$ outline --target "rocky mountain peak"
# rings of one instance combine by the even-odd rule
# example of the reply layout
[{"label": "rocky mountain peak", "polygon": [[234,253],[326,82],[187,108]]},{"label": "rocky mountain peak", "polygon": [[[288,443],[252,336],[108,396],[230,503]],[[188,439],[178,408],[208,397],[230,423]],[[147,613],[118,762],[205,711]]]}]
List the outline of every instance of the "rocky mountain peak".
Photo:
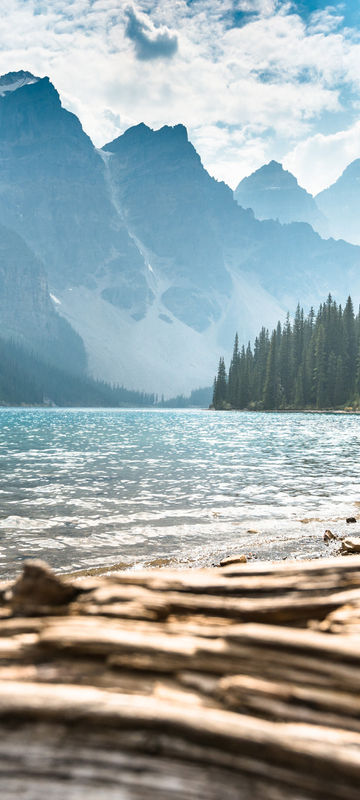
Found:
[{"label": "rocky mountain peak", "polygon": [[130,128],[120,136],[103,147],[104,151],[115,153],[120,156],[126,157],[135,151],[145,159],[152,158],[159,158],[162,160],[170,158],[184,159],[200,162],[200,158],[196,152],[193,146],[189,141],[186,127],[182,124],[178,124],[174,126],[164,126],[157,130],[153,129],[142,123]]},{"label": "rocky mountain peak", "polygon": [[282,163],[272,160],[241,181],[234,193],[237,203],[244,208],[251,208],[259,220],[276,219],[283,223],[298,222],[306,222],[312,225],[319,232],[326,234],[326,222],[319,210],[313,197],[303,188],[299,185],[295,176],[290,172],[284,169]]},{"label": "rocky mountain peak", "polygon": [[158,135],[164,140],[169,140],[178,142],[183,141],[188,142],[188,136],[186,127],[182,124],[178,124],[174,126],[170,126],[166,125],[161,128],[157,131]]},{"label": "rocky mountain peak", "polygon": [[272,159],[269,163],[264,165],[249,176],[243,179],[239,184],[235,193],[241,193],[245,189],[261,188],[265,191],[280,190],[283,188],[298,188],[300,192],[306,192],[299,185],[295,176],[291,173],[283,168],[282,164]]},{"label": "rocky mountain peak", "polygon": [[271,160],[271,161],[261,167],[257,172],[267,172],[265,171],[279,173],[286,173],[286,170],[284,170],[283,165],[279,162],[275,160]]},{"label": "rocky mountain peak", "polygon": [[40,79],[40,78],[27,71],[19,70],[21,71],[10,72],[0,77],[0,96],[3,96],[20,88],[26,85],[37,83]]},{"label": "rocky mountain peak", "polygon": [[115,146],[117,143],[124,142],[132,142],[137,144],[148,141],[160,139],[163,141],[183,141],[188,142],[188,136],[186,127],[182,124],[178,124],[174,126],[165,125],[159,129],[155,130],[147,125],[143,122],[130,127],[120,136],[111,142],[104,146],[103,150],[109,150],[111,146]]}]

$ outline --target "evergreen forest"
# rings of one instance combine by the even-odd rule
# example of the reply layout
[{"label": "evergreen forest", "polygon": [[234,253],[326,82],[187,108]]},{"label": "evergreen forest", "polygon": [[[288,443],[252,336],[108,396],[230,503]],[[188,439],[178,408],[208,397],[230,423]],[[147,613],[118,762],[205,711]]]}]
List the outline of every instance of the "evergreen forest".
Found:
[{"label": "evergreen forest", "polygon": [[166,400],[163,397],[158,401],[157,406],[163,408],[206,408],[208,407],[212,397],[212,386],[207,387],[202,387],[192,390],[189,396],[179,395]]},{"label": "evergreen forest", "polygon": [[239,347],[238,335],[236,334],[231,362],[227,373],[224,359],[220,358],[218,372],[214,382],[213,407],[219,409],[279,410],[284,409],[341,409],[345,407],[360,408],[360,313],[354,314],[353,304],[350,295],[343,309],[330,295],[316,313],[312,307],[307,317],[299,304],[292,321],[288,313],[284,325],[280,321],[271,334],[263,326],[253,345]]},{"label": "evergreen forest", "polygon": [[128,390],[121,386],[112,386],[102,381],[94,380],[84,375],[77,376],[45,361],[35,354],[30,352],[16,342],[10,340],[0,339],[0,405],[41,405],[103,407],[146,406],[152,406],[155,401],[154,395]]}]

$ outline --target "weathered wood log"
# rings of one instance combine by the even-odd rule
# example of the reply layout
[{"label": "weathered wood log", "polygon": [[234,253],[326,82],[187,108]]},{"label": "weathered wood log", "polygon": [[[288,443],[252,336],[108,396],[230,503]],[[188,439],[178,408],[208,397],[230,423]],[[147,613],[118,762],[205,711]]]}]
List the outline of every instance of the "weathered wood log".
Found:
[{"label": "weathered wood log", "polygon": [[24,796],[28,800],[68,799],[145,800],[353,800],[359,797],[360,765],[360,560],[357,556],[320,562],[273,565],[243,564],[209,570],[158,570],[82,580],[58,578],[38,564],[14,585],[5,587],[0,600],[0,773],[1,799],[10,800]]},{"label": "weathered wood log", "polygon": [[[78,599],[72,609],[72,613],[89,614],[101,613],[110,616],[134,619],[163,621],[172,616],[177,617],[201,614],[209,619],[213,616],[238,622],[247,620],[272,623],[305,625],[311,619],[322,619],[334,610],[358,598],[358,588],[352,588],[352,581],[346,591],[342,585],[337,592],[326,588],[310,591],[308,587],[304,590],[294,587],[292,578],[284,588],[272,579],[270,585],[264,586],[262,581],[241,586],[237,580],[235,584],[229,582],[233,589],[233,595],[229,588],[221,594],[223,583],[219,584],[215,579],[212,585],[207,577],[205,590],[201,593],[182,588],[176,583],[176,592],[169,584],[167,589],[151,583],[145,588],[142,584],[136,585],[136,574],[133,578],[135,585],[122,584],[90,592]],[[206,593],[210,585],[213,589]]]},{"label": "weathered wood log", "polygon": [[356,694],[334,689],[324,689],[318,686],[314,688],[305,685],[265,680],[244,675],[226,677],[218,682],[216,689],[219,698],[226,707],[232,710],[239,710],[269,719],[281,719],[285,721],[304,722],[312,724],[319,724],[335,728],[344,728],[360,732],[360,699]]},{"label": "weathered wood log", "polygon": [[4,599],[14,612],[24,615],[30,615],[34,612],[48,614],[53,609],[57,609],[67,607],[70,601],[80,594],[81,588],[61,581],[49,568],[40,561],[35,560],[26,563],[22,574],[12,587],[5,592]]},{"label": "weathered wood log", "polygon": [[323,621],[316,623],[314,622],[313,627],[323,631],[340,634],[360,634],[360,600],[355,597],[352,601],[336,609]]},{"label": "weathered wood log", "polygon": [[[53,763],[50,775],[61,783],[69,777],[63,768],[68,760],[74,764],[79,750],[79,759],[94,757],[94,748],[104,757],[127,754],[127,769],[131,773],[133,754],[147,756],[158,761],[159,772],[168,783],[169,797],[185,798],[187,788],[187,767],[196,764],[205,772],[211,766],[217,765],[221,777],[224,767],[229,787],[235,790],[234,779],[226,770],[237,773],[237,786],[239,792],[239,774],[247,780],[248,786],[243,794],[231,793],[230,797],[250,798],[249,789],[255,798],[264,797],[264,781],[278,788],[288,798],[309,797],[335,799],[345,797],[356,800],[360,776],[360,734],[342,730],[333,731],[317,726],[274,723],[216,709],[197,709],[174,705],[149,698],[124,696],[87,687],[13,684],[6,685],[6,691],[0,691],[0,770],[8,783],[12,771],[14,778],[19,772],[33,782],[33,792],[43,776],[49,779],[49,766]],[[15,727],[20,742],[37,732],[36,770],[28,751],[17,752],[17,761],[12,768],[9,760],[9,736]],[[48,746],[52,739],[50,726],[60,727],[66,747],[63,756]],[[186,765],[177,770],[175,785],[171,786],[171,768],[169,758]],[[96,782],[105,797],[109,777],[105,774]],[[85,784],[94,785],[89,760]],[[120,788],[122,784],[121,773],[113,781]],[[12,720],[12,726],[7,731],[6,720]],[[210,789],[211,771],[206,785]],[[135,769],[131,781],[137,781]],[[225,796],[219,792],[212,797]],[[72,759],[68,757],[72,746]]]},{"label": "weathered wood log", "polygon": [[179,591],[220,595],[242,596],[249,592],[265,594],[269,592],[281,594],[290,589],[301,591],[320,592],[324,594],[329,590],[360,587],[360,556],[355,556],[345,561],[343,557],[323,559],[307,562],[278,562],[274,564],[259,562],[230,566],[219,569],[185,570],[168,569],[154,570],[140,570],[136,572],[120,573],[109,576],[108,580],[113,584],[141,586],[160,591]]}]

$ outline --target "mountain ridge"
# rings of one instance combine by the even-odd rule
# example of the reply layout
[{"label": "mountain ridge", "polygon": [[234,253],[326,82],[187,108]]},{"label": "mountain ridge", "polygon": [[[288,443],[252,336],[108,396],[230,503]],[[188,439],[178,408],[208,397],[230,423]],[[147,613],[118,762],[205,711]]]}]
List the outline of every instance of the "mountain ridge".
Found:
[{"label": "mountain ridge", "polygon": [[329,225],[333,235],[340,238],[344,238],[354,244],[360,245],[360,234],[358,218],[358,211],[360,203],[360,157],[351,162],[335,182],[316,196],[316,200],[317,204],[329,221]]},{"label": "mountain ridge", "polygon": [[57,298],[56,311],[74,327],[85,345],[90,373],[96,377],[147,391],[169,394],[187,394],[195,385],[207,385],[212,376],[214,358],[227,347],[235,328],[244,340],[257,332],[259,310],[269,326],[301,297],[313,303],[326,286],[337,296],[355,282],[360,289],[360,249],[342,242],[323,241],[307,223],[283,225],[270,220],[261,221],[235,202],[231,188],[208,175],[183,125],[165,126],[156,131],[141,123],[97,150],[75,116],[62,107],[58,93],[47,77],[0,97],[0,168],[4,177],[0,193],[0,222],[19,233],[45,266],[51,293]]},{"label": "mountain ridge", "polygon": [[326,219],[319,209],[313,196],[300,186],[295,176],[283,167],[284,166],[274,159],[240,181],[233,195],[240,206],[252,208],[258,220],[273,219],[282,223],[303,222],[310,224],[316,231],[323,235],[327,234],[327,224]]},{"label": "mountain ridge", "polygon": [[37,82],[40,78],[27,71],[22,70],[17,72],[10,72],[5,74],[0,77],[0,95],[11,92],[16,90],[22,86],[32,84]]}]

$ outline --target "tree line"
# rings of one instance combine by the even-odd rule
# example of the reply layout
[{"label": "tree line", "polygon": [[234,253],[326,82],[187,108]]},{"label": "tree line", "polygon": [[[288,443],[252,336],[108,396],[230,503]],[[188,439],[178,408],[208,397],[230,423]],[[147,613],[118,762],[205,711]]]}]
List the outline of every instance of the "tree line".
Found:
[{"label": "tree line", "polygon": [[180,408],[207,407],[211,401],[212,391],[211,387],[194,389],[188,397],[182,395],[166,400],[157,394],[127,389],[123,386],[109,384],[104,381],[93,379],[84,372],[74,373],[76,364],[69,359],[69,370],[64,369],[62,357],[57,366],[53,362],[53,351],[49,348],[49,361],[43,352],[30,351],[19,341],[0,337],[0,406],[37,405],[35,406],[52,405],[62,407],[120,407]]},{"label": "tree line", "polygon": [[255,340],[253,347],[249,344],[240,348],[237,333],[228,374],[227,374],[224,358],[220,358],[218,372],[214,382],[213,405],[217,410],[227,408],[261,410],[290,409],[330,409],[351,406],[355,408],[360,407],[360,311],[356,316],[350,295],[344,308],[329,295],[325,303],[321,304],[317,312],[312,308],[306,317],[299,304],[292,322],[288,313],[284,325],[279,321],[272,333],[263,327]]},{"label": "tree line", "polygon": [[153,406],[155,402],[155,395],[129,390],[117,385],[110,385],[103,381],[93,379],[85,375],[76,375],[61,368],[47,362],[34,353],[27,350],[17,342],[0,338],[0,405],[42,405],[98,407],[114,407]]}]

